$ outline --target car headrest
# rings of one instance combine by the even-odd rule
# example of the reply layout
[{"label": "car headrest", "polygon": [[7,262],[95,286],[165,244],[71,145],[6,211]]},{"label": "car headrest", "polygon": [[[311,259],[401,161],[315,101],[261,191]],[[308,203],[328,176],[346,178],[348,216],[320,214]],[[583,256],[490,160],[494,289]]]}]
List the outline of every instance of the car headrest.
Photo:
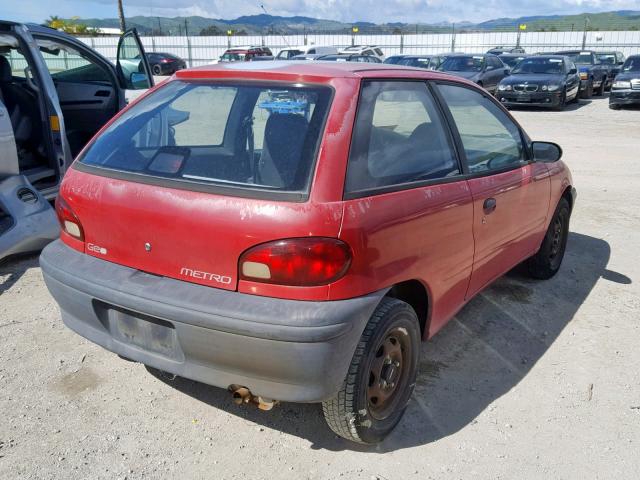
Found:
[{"label": "car headrest", "polygon": [[307,135],[308,123],[303,116],[295,114],[288,114],[272,113],[267,120],[265,127],[263,153],[273,164],[278,173],[283,185],[290,188],[297,181],[297,174],[301,166],[304,143]]},{"label": "car headrest", "polygon": [[0,82],[12,82],[12,72],[10,64],[7,58],[1,55],[0,56]]}]

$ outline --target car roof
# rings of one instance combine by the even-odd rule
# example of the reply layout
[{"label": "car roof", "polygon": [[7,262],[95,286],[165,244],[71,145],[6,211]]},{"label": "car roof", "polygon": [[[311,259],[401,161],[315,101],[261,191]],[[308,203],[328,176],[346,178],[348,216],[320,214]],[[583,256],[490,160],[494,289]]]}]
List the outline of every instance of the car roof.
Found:
[{"label": "car roof", "polygon": [[413,76],[424,79],[453,78],[442,73],[391,64],[351,62],[304,62],[288,61],[256,62],[236,62],[202,66],[179,71],[175,74],[177,78],[192,79],[236,78],[241,79],[295,81],[303,77],[313,77],[314,81],[325,83],[334,78],[373,78],[391,74],[400,78]]}]

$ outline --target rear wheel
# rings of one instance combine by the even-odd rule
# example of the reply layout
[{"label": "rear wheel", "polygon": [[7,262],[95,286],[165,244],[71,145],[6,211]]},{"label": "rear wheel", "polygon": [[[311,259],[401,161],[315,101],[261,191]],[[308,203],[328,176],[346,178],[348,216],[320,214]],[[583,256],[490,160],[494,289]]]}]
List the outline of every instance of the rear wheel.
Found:
[{"label": "rear wheel", "polygon": [[323,411],[326,422],[336,434],[346,439],[360,443],[376,443],[382,441],[393,429],[401,419],[414,388],[417,370],[421,336],[418,320],[415,312],[411,306],[404,302],[393,298],[384,298],[374,312],[363,332],[341,389],[333,398],[323,403]]},{"label": "rear wheel", "polygon": [[563,197],[559,202],[555,212],[542,243],[539,251],[533,256],[527,260],[527,265],[529,273],[533,278],[540,279],[548,279],[554,276],[558,271],[561,265],[565,251],[567,242],[569,229],[570,209],[568,201]]},{"label": "rear wheel", "polygon": [[157,64],[152,66],[152,71],[154,75],[160,75],[162,74],[162,70],[160,65]]}]

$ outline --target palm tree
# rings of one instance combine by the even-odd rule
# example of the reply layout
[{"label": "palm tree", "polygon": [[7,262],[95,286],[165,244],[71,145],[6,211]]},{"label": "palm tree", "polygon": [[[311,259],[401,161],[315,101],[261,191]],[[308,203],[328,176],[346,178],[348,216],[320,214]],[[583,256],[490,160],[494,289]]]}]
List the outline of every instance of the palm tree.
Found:
[{"label": "palm tree", "polygon": [[122,0],[118,0],[118,11],[120,27],[121,31],[123,32],[126,30],[126,26]]}]

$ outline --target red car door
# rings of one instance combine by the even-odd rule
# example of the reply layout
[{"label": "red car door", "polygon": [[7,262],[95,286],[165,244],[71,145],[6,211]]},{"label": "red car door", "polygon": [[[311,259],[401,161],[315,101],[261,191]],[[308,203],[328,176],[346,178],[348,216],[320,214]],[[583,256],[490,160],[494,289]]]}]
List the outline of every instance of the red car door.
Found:
[{"label": "red car door", "polygon": [[546,227],[550,196],[550,183],[547,165],[529,161],[520,129],[503,110],[485,95],[469,88],[441,83],[438,88],[447,105],[459,134],[462,149],[465,155],[469,186],[474,206],[473,231],[475,243],[473,270],[466,298],[470,298],[490,282],[510,269],[535,252],[540,245]]},{"label": "red car door", "polygon": [[[352,141],[345,187],[345,204],[340,238],[346,241],[355,251],[351,271],[359,274],[350,279],[348,288],[364,293],[408,281],[419,280],[429,293],[430,326],[424,335],[433,335],[463,305],[473,261],[473,206],[469,187],[463,176],[453,146],[453,139],[426,83],[415,81],[368,81],[363,84]],[[340,288],[339,282],[331,288]]]}]

